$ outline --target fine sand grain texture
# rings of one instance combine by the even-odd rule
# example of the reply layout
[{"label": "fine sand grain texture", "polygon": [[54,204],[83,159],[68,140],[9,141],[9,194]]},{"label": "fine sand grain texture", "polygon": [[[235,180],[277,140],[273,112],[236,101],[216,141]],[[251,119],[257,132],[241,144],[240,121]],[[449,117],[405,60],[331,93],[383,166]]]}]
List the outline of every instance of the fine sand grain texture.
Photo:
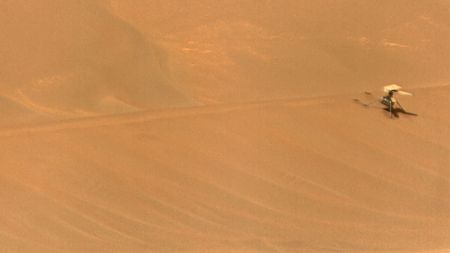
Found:
[{"label": "fine sand grain texture", "polygon": [[[100,0],[96,1],[72,0],[0,1],[0,243],[0,253],[145,253],[149,252],[218,253],[296,252],[433,253],[450,252],[450,67],[450,1],[308,1],[298,0],[262,1]],[[398,97],[407,112],[396,110],[393,119],[380,103],[362,106],[383,96],[382,85],[398,83],[415,96]]]}]

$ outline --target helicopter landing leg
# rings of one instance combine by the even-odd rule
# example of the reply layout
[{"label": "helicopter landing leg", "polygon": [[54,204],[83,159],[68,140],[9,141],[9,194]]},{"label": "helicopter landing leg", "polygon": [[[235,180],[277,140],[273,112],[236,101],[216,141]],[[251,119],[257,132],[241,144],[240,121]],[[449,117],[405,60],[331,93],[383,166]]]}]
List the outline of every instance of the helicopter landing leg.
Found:
[{"label": "helicopter landing leg", "polygon": [[397,99],[397,103],[400,108],[404,113],[405,111],[405,110],[399,102]]},{"label": "helicopter landing leg", "polygon": [[392,106],[393,108],[392,103],[390,103],[389,110],[391,119],[393,117],[393,113],[392,108],[393,110]]}]

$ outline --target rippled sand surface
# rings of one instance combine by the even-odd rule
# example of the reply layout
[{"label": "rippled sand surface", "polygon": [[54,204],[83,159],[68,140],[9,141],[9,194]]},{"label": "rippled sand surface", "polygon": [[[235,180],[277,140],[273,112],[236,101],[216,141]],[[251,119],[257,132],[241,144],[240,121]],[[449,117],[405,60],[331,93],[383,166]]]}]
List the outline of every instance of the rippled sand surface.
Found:
[{"label": "rippled sand surface", "polygon": [[[375,3],[356,1],[206,1],[96,1],[18,0],[0,2],[0,150],[0,251],[16,253],[79,252],[230,252],[234,253],[267,252],[418,252],[439,253],[450,252],[450,97],[449,74],[450,2],[379,1]],[[394,82],[401,84],[414,97],[398,97],[410,114],[398,111],[392,119],[378,102],[366,107],[360,105],[383,95],[381,86]]]}]

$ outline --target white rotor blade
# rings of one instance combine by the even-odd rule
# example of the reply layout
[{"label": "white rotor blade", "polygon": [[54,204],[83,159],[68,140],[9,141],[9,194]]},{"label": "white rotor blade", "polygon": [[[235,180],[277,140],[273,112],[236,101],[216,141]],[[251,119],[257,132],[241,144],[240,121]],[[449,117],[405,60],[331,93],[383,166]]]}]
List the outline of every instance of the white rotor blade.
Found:
[{"label": "white rotor blade", "polygon": [[412,96],[413,94],[408,92],[402,91],[398,91],[399,94],[404,95]]},{"label": "white rotor blade", "polygon": [[384,91],[384,92],[388,93],[389,91],[396,90],[400,90],[402,87],[396,84],[391,84],[383,87]]}]

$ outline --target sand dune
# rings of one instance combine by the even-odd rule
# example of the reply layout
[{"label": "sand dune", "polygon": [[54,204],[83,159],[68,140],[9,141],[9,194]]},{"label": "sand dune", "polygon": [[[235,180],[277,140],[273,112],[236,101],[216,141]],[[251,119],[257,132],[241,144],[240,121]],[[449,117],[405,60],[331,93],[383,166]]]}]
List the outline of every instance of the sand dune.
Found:
[{"label": "sand dune", "polygon": [[[399,1],[269,1],[185,1],[47,0],[35,1],[17,0],[0,2],[0,185],[0,252],[24,253],[77,252],[230,252],[239,253],[262,252],[418,252],[437,253],[450,252],[450,146],[449,75],[450,3],[444,0],[423,2]],[[396,82],[413,92],[415,96],[401,98],[402,105],[419,116],[399,112],[393,119],[377,102],[366,108],[354,100],[368,101],[382,95],[381,85]]]}]

